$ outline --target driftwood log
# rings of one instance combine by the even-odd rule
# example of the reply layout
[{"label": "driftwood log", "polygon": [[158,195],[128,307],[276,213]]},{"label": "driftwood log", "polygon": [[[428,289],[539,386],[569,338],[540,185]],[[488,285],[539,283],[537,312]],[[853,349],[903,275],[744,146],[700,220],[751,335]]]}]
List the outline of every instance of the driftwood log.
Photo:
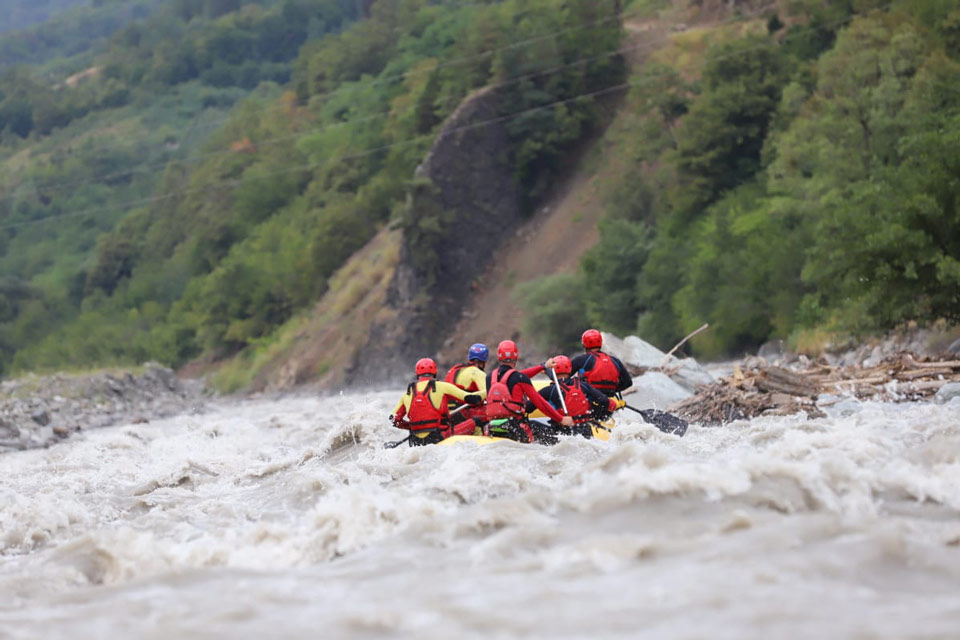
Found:
[{"label": "driftwood log", "polygon": [[716,425],[763,415],[788,415],[803,412],[810,418],[821,417],[825,415],[818,405],[830,403],[821,394],[828,394],[836,399],[844,396],[889,401],[917,400],[932,395],[944,385],[951,382],[960,382],[960,360],[920,360],[910,353],[899,353],[874,366],[833,367],[823,362],[810,362],[802,358],[791,368],[769,366],[757,357],[735,368],[733,374],[701,390],[697,395],[672,406],[670,410],[688,420],[706,425]]}]

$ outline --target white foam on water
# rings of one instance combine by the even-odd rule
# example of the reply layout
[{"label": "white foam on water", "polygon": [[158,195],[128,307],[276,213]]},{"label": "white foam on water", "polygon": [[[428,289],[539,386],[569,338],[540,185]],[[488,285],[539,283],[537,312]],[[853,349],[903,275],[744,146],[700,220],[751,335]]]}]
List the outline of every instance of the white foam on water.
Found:
[{"label": "white foam on water", "polygon": [[140,637],[146,638],[307,637],[637,637],[673,638],[952,637],[960,625],[960,419],[957,406],[864,403],[856,412],[810,421],[797,417],[762,418],[710,429],[693,425],[682,440],[623,415],[610,443],[570,438],[551,448],[510,443],[383,450],[382,442],[403,437],[385,421],[397,394],[225,402],[207,414],[96,431],[49,449],[0,455],[0,636],[13,638]]}]

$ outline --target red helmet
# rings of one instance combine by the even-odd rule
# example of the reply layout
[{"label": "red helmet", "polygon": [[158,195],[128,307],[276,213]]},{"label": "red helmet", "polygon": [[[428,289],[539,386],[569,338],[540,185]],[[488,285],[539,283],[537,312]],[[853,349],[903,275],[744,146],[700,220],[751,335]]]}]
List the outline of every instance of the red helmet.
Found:
[{"label": "red helmet", "polygon": [[497,356],[499,361],[512,360],[517,360],[519,356],[519,352],[516,343],[511,340],[505,340],[500,342],[497,349]]},{"label": "red helmet", "polygon": [[602,345],[602,336],[599,330],[593,329],[587,329],[582,335],[582,343],[585,349],[600,348]]},{"label": "red helmet", "polygon": [[433,359],[427,358],[421,358],[416,365],[416,374],[419,376],[430,374],[436,376],[437,374],[437,364]]},{"label": "red helmet", "polygon": [[555,364],[554,367],[554,371],[558,374],[570,374],[572,371],[572,364],[570,359],[564,355],[560,355],[553,358]]}]

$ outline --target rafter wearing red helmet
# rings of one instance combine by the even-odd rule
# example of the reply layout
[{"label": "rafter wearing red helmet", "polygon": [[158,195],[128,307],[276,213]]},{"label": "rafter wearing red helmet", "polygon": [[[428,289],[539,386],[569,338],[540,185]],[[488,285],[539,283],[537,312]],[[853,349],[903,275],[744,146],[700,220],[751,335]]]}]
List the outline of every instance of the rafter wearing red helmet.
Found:
[{"label": "rafter wearing red helmet", "polygon": [[[557,375],[559,387],[553,382],[539,391],[540,395],[555,408],[561,411],[566,408],[565,414],[573,418],[575,425],[572,432],[588,438],[593,437],[589,422],[607,419],[611,413],[624,405],[623,401],[608,397],[578,377],[572,377],[572,362],[566,355],[558,355],[553,358],[555,365],[554,370]],[[570,430],[559,427],[557,433],[571,433]],[[562,392],[563,402],[559,399]]]},{"label": "rafter wearing red helmet", "polygon": [[512,340],[503,340],[497,348],[499,367],[487,374],[487,420],[507,419],[503,426],[488,427],[488,432],[492,435],[502,435],[518,441],[531,442],[538,440],[550,442],[553,437],[552,433],[545,433],[538,437],[539,425],[530,422],[527,417],[526,406],[528,401],[554,421],[568,427],[572,427],[574,423],[571,417],[562,415],[538,394],[529,378],[554,365],[553,358],[539,365],[521,371],[514,368],[520,355],[517,346]]},{"label": "rafter wearing red helmet", "polygon": [[429,358],[422,358],[416,364],[417,380],[409,385],[404,395],[395,407],[390,419],[395,427],[410,430],[411,435],[407,442],[412,446],[419,446],[438,442],[452,435],[473,434],[478,427],[471,419],[459,424],[454,428],[450,427],[448,401],[453,399],[472,405],[482,404],[483,400],[482,396],[468,393],[452,384],[436,380],[437,372],[436,362]]},{"label": "rafter wearing red helmet", "polygon": [[597,329],[589,329],[582,334],[582,343],[585,349],[585,353],[577,356],[572,360],[572,369],[577,374],[607,396],[611,398],[632,385],[632,378],[626,368],[620,360],[601,351],[602,343],[602,334]]}]

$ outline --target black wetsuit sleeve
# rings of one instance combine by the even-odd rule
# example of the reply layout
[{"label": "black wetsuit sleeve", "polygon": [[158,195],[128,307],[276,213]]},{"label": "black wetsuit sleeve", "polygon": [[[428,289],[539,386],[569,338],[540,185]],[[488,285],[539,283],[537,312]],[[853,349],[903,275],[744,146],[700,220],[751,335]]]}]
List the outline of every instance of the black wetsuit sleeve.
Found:
[{"label": "black wetsuit sleeve", "polygon": [[592,359],[591,355],[586,353],[575,356],[571,362],[573,375],[582,370],[588,371],[593,368],[593,363],[589,361],[589,366],[587,366],[588,360]]},{"label": "black wetsuit sleeve", "polygon": [[612,356],[611,358],[618,368],[620,373],[617,389],[618,392],[622,391],[633,385],[632,377],[620,360]]},{"label": "black wetsuit sleeve", "polygon": [[[543,398],[548,402],[551,402],[552,390],[555,388],[554,385],[550,385],[543,388],[538,391],[539,395]],[[531,413],[535,411],[536,407],[532,401],[528,400],[526,404],[526,409],[527,413]]]},{"label": "black wetsuit sleeve", "polygon": [[607,396],[595,388],[585,381],[581,381],[581,386],[590,403],[593,408],[601,408],[606,411],[610,400]]},{"label": "black wetsuit sleeve", "polygon": [[556,422],[563,420],[564,416],[540,395],[534,387],[529,377],[519,371],[515,371],[510,377],[507,383],[511,394],[515,385],[521,385],[524,394],[528,400],[532,401],[536,408],[541,410],[548,418]]},{"label": "black wetsuit sleeve", "polygon": [[539,395],[554,407],[560,406],[557,392],[557,388],[555,384],[551,384],[539,390]]},{"label": "black wetsuit sleeve", "polygon": [[533,385],[529,377],[518,370],[514,370],[507,381],[508,390],[512,393],[514,388],[517,384],[524,384]]}]

